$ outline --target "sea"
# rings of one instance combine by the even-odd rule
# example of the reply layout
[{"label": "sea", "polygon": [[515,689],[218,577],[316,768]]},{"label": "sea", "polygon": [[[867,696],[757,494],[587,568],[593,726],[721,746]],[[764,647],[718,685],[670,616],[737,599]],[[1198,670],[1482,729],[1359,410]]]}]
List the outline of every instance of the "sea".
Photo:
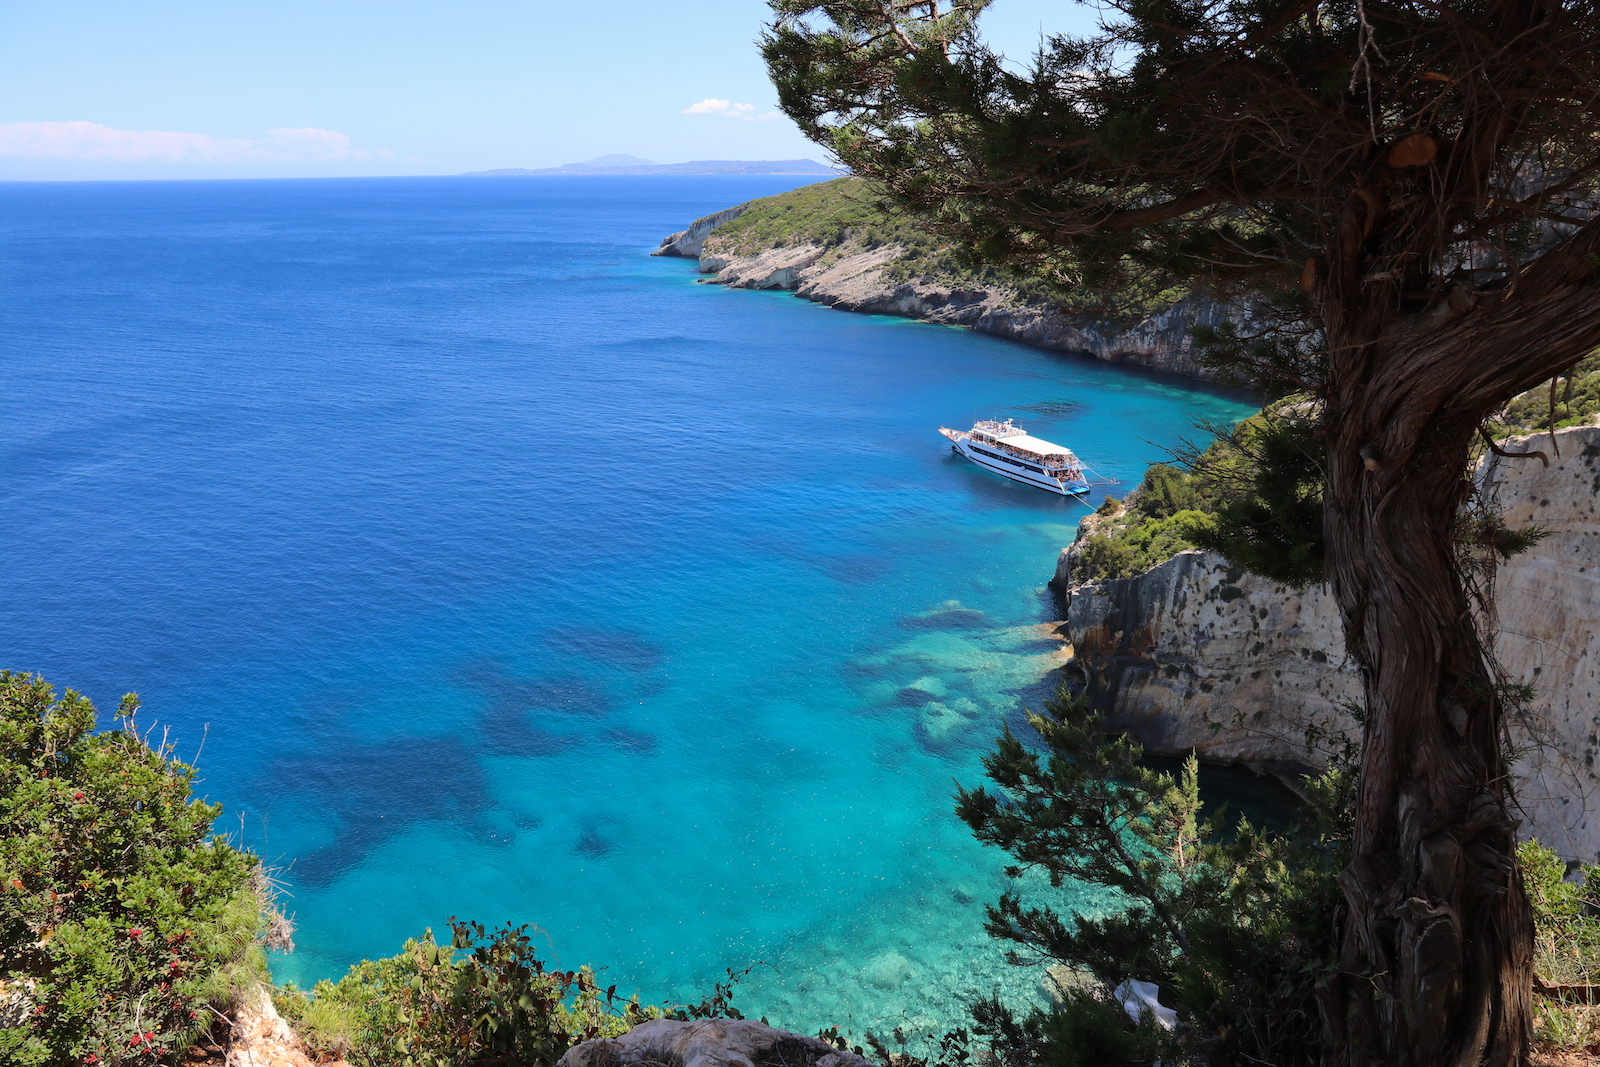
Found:
[{"label": "sea", "polygon": [[[294,952],[273,954],[275,978],[307,986],[459,918],[531,926],[545,958],[657,1004],[696,1003],[734,971],[736,1008],[794,1029],[929,1033],[961,1025],[971,997],[999,993],[1022,1008],[1042,997],[1039,966],[1014,966],[982,930],[983,906],[1007,886],[1003,856],[979,846],[951,812],[954,788],[982,782],[981,755],[1052,692],[1065,653],[1047,580],[1082,515],[1132,486],[1202,421],[1234,420],[1251,410],[1244,395],[948,327],[836,311],[786,294],[706,285],[692,262],[648,253],[698,216],[814,179],[747,177],[420,178],[0,184],[0,664],[89,694],[107,721],[121,693],[140,694],[139,728],[198,768],[197,792],[225,806],[216,830],[263,856],[297,925]],[[1078,452],[1109,484],[1083,503],[1012,483],[955,456],[936,430],[981,418],[1006,418]],[[1031,901],[1093,912],[1115,904],[1085,888],[1023,881]]]}]

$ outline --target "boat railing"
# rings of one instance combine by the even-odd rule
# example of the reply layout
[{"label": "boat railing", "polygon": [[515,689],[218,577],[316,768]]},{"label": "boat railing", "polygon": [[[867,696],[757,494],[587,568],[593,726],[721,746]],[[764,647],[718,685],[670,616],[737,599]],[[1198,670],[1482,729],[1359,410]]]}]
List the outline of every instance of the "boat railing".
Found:
[{"label": "boat railing", "polygon": [[1003,422],[992,420],[979,420],[975,422],[974,430],[980,430],[986,433],[991,434],[997,438],[1008,436],[1023,435],[1025,431],[1015,426],[1012,420],[1008,419]]},{"label": "boat railing", "polygon": [[1015,457],[1040,463],[1051,469],[1073,469],[1076,465],[1076,459],[1069,453],[1041,454],[1013,446],[1000,441],[986,439],[985,443]]}]

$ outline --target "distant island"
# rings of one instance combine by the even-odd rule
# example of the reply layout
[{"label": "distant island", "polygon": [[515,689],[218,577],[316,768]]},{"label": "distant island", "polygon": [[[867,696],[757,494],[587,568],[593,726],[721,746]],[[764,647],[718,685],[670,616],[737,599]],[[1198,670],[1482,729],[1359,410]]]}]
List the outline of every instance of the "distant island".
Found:
[{"label": "distant island", "polygon": [[724,160],[708,160],[663,164],[625,154],[611,154],[557,167],[534,169],[515,168],[470,172],[466,176],[631,175],[796,175],[837,176],[840,171],[809,159],[768,161]]}]

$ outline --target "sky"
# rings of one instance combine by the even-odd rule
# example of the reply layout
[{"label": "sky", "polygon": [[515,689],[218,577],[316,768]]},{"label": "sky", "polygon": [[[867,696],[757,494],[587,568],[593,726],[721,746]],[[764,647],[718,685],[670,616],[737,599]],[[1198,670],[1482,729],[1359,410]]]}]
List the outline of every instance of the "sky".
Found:
[{"label": "sky", "polygon": [[[116,179],[448,174],[485,169],[553,166],[616,152],[662,162],[708,159],[828,159],[779,113],[755,43],[769,12],[763,0],[269,0],[0,0],[0,180]],[[1070,0],[997,0],[982,22],[992,41],[1011,57],[1030,56],[1042,31],[1092,29],[1095,10]]]}]

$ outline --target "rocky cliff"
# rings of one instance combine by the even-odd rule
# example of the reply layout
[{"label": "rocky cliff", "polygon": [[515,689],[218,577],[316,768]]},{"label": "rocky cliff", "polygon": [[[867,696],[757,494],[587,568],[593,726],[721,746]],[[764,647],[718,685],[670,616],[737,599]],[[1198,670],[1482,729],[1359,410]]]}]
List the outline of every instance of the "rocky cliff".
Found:
[{"label": "rocky cliff", "polygon": [[963,326],[1030,344],[1212,381],[1217,373],[1200,365],[1188,331],[1193,324],[1218,325],[1225,316],[1215,304],[1186,299],[1142,318],[1092,320],[1062,311],[1057,305],[975,272],[948,269],[905,277],[905,264],[917,257],[906,244],[835,231],[826,239],[808,239],[804,222],[797,219],[793,236],[775,243],[750,241],[746,234],[729,234],[725,225],[751,211],[774,212],[774,203],[797,194],[782,194],[697,219],[687,230],[668,236],[654,254],[698,259],[700,272],[712,275],[710,282],[737,288],[794,291],[798,296],[846,311],[902,316],[940,324]]},{"label": "rocky cliff", "polygon": [[716,227],[739,217],[745,209],[746,205],[737,206],[696,219],[687,230],[672,234],[663,239],[660,247],[651,255],[688,258],[699,258],[704,242]]},{"label": "rocky cliff", "polygon": [[[1298,592],[1234,570],[1218,556],[1195,551],[1181,553],[1138,577],[1073,586],[1071,576],[1076,550],[1094,529],[1088,521],[1058,561],[1056,584],[1068,597],[1068,629],[1076,652],[1072,667],[1112,726],[1135,735],[1153,752],[1197,752],[1204,758],[1281,772],[1319,763],[1325,753],[1305,745],[1311,727],[1359,733],[1342,703],[1360,699],[1360,678],[1344,647],[1337,608],[1323,586]],[[1595,519],[1600,482],[1600,426],[1560,430],[1558,457],[1548,436],[1512,439],[1507,452],[1545,451],[1551,462],[1489,458],[1477,475],[1513,529],[1536,524],[1549,532],[1544,541],[1502,566],[1496,582],[1495,650],[1510,679],[1535,686],[1533,708],[1513,726],[1525,836],[1534,836],[1571,858],[1600,862],[1600,777],[1594,765],[1600,753],[1600,650],[1593,641],[1600,624],[1600,526]]]}]

